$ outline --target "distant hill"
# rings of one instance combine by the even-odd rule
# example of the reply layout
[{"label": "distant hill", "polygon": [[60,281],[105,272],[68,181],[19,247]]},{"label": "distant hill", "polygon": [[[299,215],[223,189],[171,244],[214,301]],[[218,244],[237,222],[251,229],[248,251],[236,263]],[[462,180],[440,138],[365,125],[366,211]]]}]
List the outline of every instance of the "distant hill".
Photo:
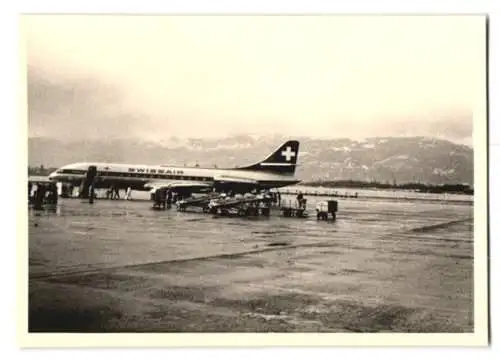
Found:
[{"label": "distant hill", "polygon": [[[305,181],[320,180],[345,180],[372,181],[392,183],[419,182],[438,184],[473,183],[473,151],[470,147],[439,139],[423,137],[379,137],[356,141],[348,139],[331,139],[327,140],[297,137],[301,143],[297,176]],[[149,142],[136,139],[121,139],[66,142],[49,138],[28,138],[28,162],[30,166],[56,167],[78,161],[101,161],[149,164],[192,165],[197,163],[201,166],[211,167],[215,164],[219,167],[242,165],[260,160],[280,145],[286,138],[279,136],[234,136],[220,139],[179,139],[174,137],[158,142]]]}]

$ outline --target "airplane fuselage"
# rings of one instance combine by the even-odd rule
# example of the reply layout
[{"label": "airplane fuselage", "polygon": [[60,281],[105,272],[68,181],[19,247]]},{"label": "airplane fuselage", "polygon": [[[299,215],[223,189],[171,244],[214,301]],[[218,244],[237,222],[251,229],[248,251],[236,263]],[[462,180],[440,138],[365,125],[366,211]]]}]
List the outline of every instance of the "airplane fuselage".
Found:
[{"label": "airplane fuselage", "polygon": [[[168,166],[164,165],[148,165],[105,163],[93,163],[88,162],[66,165],[49,175],[49,179],[60,182],[70,183],[78,185],[83,181],[90,166],[96,166],[97,170],[96,183],[96,188],[108,188],[112,186],[120,188],[125,188],[129,187],[134,190],[146,191],[145,185],[156,182],[171,181],[191,183],[196,182],[216,187],[245,188],[267,189],[281,187],[298,183],[300,180],[296,179],[293,174],[279,174],[268,172],[247,170]],[[233,181],[242,180],[237,184]]]}]

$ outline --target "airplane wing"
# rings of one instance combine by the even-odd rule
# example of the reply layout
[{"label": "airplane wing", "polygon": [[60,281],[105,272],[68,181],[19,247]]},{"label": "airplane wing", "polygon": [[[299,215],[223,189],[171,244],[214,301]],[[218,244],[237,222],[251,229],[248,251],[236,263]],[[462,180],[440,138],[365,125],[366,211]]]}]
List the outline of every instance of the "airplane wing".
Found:
[{"label": "airplane wing", "polygon": [[154,190],[163,189],[173,189],[171,190],[180,189],[206,189],[211,187],[211,185],[202,182],[190,181],[163,181],[161,182],[150,182],[145,184],[144,187],[148,189]]},{"label": "airplane wing", "polygon": [[219,175],[215,177],[214,178],[215,181],[221,183],[225,182],[226,183],[234,183],[253,184],[258,184],[258,181],[244,177],[234,176]]},{"label": "airplane wing", "polygon": [[[180,189],[207,189],[212,187],[212,185],[203,182],[191,181],[152,181],[144,185],[145,188],[153,190],[162,189],[173,189],[171,190]],[[252,184],[257,185],[258,181],[251,179],[243,177],[235,176],[219,175],[214,178],[215,183],[231,183],[248,184]]]}]

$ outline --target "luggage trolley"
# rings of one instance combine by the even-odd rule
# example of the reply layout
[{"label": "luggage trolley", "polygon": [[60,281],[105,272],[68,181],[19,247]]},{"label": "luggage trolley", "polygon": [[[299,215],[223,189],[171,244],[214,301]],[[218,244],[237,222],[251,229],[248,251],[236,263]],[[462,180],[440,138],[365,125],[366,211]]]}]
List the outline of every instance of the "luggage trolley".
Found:
[{"label": "luggage trolley", "polygon": [[316,206],[317,220],[328,220],[328,214],[331,214],[332,218],[332,220],[336,220],[336,213],[338,210],[338,202],[335,200],[329,200],[327,201],[322,201],[317,203]]}]

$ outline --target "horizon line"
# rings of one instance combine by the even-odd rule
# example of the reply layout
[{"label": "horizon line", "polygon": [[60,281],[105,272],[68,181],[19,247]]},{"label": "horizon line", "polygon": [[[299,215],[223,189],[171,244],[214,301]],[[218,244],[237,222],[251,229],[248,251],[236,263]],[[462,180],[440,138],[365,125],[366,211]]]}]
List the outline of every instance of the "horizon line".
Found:
[{"label": "horizon line", "polygon": [[[274,137],[280,137],[294,139],[332,140],[346,139],[356,141],[361,141],[365,139],[408,138],[418,138],[437,139],[457,143],[457,139],[442,136],[430,135],[397,135],[377,136],[355,137],[342,136],[334,137],[307,135],[292,136],[279,134],[262,134],[262,135],[250,133],[240,133],[236,134],[232,134],[219,136],[189,136],[173,135],[160,139],[153,139],[143,136],[113,136],[98,138],[99,137],[77,138],[68,139],[57,136],[43,135],[28,135],[27,139],[46,139],[76,141],[88,140],[92,141],[101,140],[124,140],[128,139],[143,140],[149,142],[160,142],[165,140],[169,140],[173,138],[181,140],[214,140],[231,138],[244,136],[249,137],[269,138]],[[468,137],[463,137],[463,139],[470,138]]]}]

